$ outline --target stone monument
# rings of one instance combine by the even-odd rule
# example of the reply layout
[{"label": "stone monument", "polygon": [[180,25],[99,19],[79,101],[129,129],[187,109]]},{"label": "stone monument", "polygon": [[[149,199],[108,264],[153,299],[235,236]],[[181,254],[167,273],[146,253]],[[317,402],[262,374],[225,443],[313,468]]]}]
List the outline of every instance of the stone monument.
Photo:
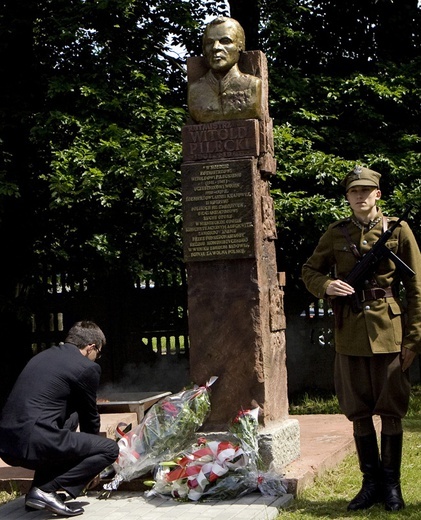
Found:
[{"label": "stone monument", "polygon": [[285,325],[283,302],[284,275],[277,272],[274,240],[277,238],[273,204],[269,189],[269,180],[276,170],[273,148],[272,122],[268,110],[268,83],[266,58],[261,51],[245,51],[245,34],[239,23],[231,18],[219,17],[208,24],[203,37],[203,56],[189,58],[187,62],[189,122],[182,128],[183,161],[182,168],[183,225],[183,242],[188,284],[188,306],[191,380],[203,385],[212,375],[219,378],[211,389],[212,410],[204,429],[209,432],[225,430],[241,409],[260,408],[259,446],[263,462],[279,469],[299,456],[299,424],[288,416]]}]

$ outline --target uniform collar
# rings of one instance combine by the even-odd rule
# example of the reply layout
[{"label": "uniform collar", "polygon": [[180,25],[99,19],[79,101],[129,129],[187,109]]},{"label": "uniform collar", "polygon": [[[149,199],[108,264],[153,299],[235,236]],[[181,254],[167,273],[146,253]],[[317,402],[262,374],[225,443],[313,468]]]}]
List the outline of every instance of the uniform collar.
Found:
[{"label": "uniform collar", "polygon": [[360,229],[360,230],[367,231],[371,230],[374,227],[382,220],[382,215],[383,217],[381,210],[378,210],[376,217],[372,220],[370,221],[366,224],[361,223],[353,214],[350,219],[352,223]]}]

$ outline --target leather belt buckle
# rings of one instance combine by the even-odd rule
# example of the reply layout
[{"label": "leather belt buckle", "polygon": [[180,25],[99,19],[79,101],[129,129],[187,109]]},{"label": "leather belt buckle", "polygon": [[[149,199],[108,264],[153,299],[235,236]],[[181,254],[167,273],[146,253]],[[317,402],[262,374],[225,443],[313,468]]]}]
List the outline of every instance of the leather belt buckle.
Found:
[{"label": "leather belt buckle", "polygon": [[362,290],[362,296],[360,300],[361,302],[362,303],[366,301],[374,300],[386,297],[387,296],[387,292],[385,289],[381,288],[372,288],[370,289]]},{"label": "leather belt buckle", "polygon": [[373,291],[374,295],[373,294],[373,299],[377,299],[386,297],[386,290],[382,288],[376,288],[370,290]]}]

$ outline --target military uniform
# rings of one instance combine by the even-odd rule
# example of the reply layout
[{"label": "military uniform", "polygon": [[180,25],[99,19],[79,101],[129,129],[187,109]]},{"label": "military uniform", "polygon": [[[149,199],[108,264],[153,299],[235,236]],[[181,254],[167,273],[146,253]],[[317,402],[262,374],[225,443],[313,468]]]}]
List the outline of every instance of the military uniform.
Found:
[{"label": "military uniform", "polygon": [[[335,348],[338,353],[355,356],[370,356],[374,354],[400,352],[402,346],[421,353],[421,259],[419,249],[414,236],[407,223],[402,220],[386,244],[399,258],[415,271],[415,276],[409,277],[401,274],[390,259],[383,257],[374,275],[373,280],[369,279],[361,290],[365,290],[363,298],[381,295],[381,291],[375,291],[370,296],[367,291],[376,288],[391,289],[393,296],[368,299],[362,303],[362,312],[353,313],[346,298],[336,298],[341,301],[334,307],[340,315],[340,326],[335,327]],[[309,291],[318,298],[326,298],[326,289],[332,278],[345,279],[357,262],[347,237],[355,244],[361,255],[366,254],[380,237],[383,232],[382,226],[383,214],[379,210],[378,218],[365,229],[353,216],[331,224],[320,240],[313,254],[303,267],[302,274],[304,283]],[[400,279],[404,284],[407,303],[405,332],[403,332],[403,306],[398,296]],[[388,226],[394,225],[398,218],[387,218]],[[348,235],[343,232],[345,227]]]},{"label": "military uniform", "polygon": [[[397,224],[385,245],[416,274],[402,274],[393,261],[384,256],[371,272],[354,289],[360,303],[358,308],[353,307],[350,296],[332,296],[331,300],[335,316],[335,388],[340,407],[349,420],[353,421],[354,435],[363,481],[361,490],[348,505],[349,510],[365,509],[377,502],[384,502],[386,510],[398,510],[404,507],[400,486],[400,471],[402,447],[402,420],[408,409],[410,390],[408,370],[404,373],[401,368],[401,349],[406,348],[421,354],[421,256],[417,242],[409,226],[404,220]],[[302,267],[302,278],[307,289],[318,298],[328,298],[326,291],[333,279],[347,281],[347,277],[357,263],[377,242],[385,230],[396,224],[398,218],[386,217],[378,209],[375,218],[367,224],[361,223],[354,215],[331,224],[321,238],[314,252]],[[341,182],[347,191],[355,187],[379,189],[380,174],[367,168],[358,167]],[[372,419],[373,415],[380,415],[382,422],[381,447],[381,459],[379,453],[376,435]],[[350,192],[351,198],[367,196],[355,189]],[[405,290],[405,307],[399,295],[402,284]],[[380,197],[380,191],[372,197]]]},{"label": "military uniform", "polygon": [[193,120],[201,123],[205,123],[223,120],[231,120],[261,118],[262,114],[261,106],[262,100],[262,87],[260,78],[255,76],[243,73],[239,70],[238,65],[234,65],[226,74],[222,80],[218,80],[211,69],[203,76],[189,86],[188,93],[188,102],[189,112]]}]

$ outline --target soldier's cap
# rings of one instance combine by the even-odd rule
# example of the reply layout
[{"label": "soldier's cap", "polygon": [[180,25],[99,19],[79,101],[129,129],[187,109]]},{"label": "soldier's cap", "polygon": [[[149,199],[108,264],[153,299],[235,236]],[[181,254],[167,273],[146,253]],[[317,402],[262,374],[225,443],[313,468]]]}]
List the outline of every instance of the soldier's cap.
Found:
[{"label": "soldier's cap", "polygon": [[381,174],[373,170],[357,165],[352,171],[348,173],[346,177],[342,180],[341,185],[345,187],[346,191],[355,186],[371,186],[379,188],[380,182]]}]

